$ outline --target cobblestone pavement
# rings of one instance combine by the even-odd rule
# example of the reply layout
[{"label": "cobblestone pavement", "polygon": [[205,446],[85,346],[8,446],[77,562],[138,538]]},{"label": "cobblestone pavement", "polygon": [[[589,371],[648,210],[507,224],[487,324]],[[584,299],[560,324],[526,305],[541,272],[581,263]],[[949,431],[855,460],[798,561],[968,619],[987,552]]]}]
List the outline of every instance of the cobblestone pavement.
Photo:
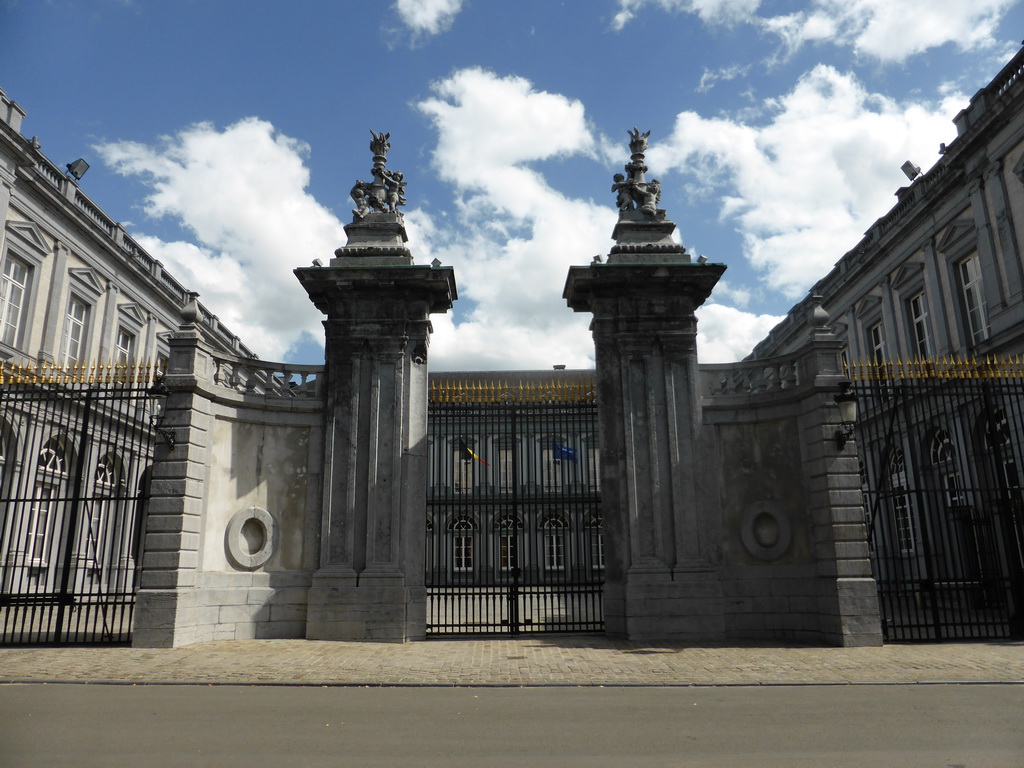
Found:
[{"label": "cobblestone pavement", "polygon": [[765,645],[714,647],[645,645],[590,636],[533,636],[529,638],[436,640],[404,644],[278,640],[213,641],[175,649],[97,648],[0,648],[0,683],[27,682],[244,684],[416,686],[549,685],[583,686],[650,685],[893,684],[943,682],[1024,684],[1024,642],[999,642],[928,645],[890,645],[878,648],[847,648]]}]

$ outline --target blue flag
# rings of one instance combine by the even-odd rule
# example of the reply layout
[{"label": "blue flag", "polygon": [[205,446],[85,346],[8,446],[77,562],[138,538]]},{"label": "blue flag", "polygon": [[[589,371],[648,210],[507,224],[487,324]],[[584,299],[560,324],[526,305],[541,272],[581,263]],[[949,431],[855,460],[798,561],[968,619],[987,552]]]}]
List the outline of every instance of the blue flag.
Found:
[{"label": "blue flag", "polygon": [[575,449],[569,448],[556,443],[553,444],[553,458],[556,460],[563,460],[570,461],[574,463],[578,463],[578,461]]}]

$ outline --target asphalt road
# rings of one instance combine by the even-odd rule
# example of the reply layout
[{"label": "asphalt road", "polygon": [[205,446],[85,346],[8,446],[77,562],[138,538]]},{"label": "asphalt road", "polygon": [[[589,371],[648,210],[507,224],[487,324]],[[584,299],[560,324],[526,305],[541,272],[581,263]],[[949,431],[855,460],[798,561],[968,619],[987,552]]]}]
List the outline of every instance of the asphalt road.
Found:
[{"label": "asphalt road", "polygon": [[993,768],[1024,768],[1024,685],[884,685],[713,687],[391,688],[153,685],[0,685],[0,764],[3,768],[216,766],[254,768],[265,766],[474,766],[684,766],[781,768],[869,766]]}]

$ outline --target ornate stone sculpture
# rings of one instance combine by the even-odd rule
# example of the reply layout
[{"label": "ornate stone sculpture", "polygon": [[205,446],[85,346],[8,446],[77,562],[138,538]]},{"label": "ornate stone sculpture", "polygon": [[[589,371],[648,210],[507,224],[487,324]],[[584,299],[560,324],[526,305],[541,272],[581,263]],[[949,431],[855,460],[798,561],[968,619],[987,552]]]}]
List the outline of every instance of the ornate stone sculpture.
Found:
[{"label": "ornate stone sculpture", "polygon": [[644,161],[644,154],[647,148],[650,131],[642,133],[635,127],[627,132],[630,137],[631,160],[624,167],[626,175],[619,173],[614,175],[612,189],[616,194],[616,203],[620,212],[639,210],[650,218],[656,218],[661,191],[660,183],[656,178],[647,183],[644,174],[648,169]]},{"label": "ornate stone sculpture", "polygon": [[378,133],[371,130],[372,139],[370,145],[374,164],[370,172],[373,180],[368,183],[358,179],[349,193],[357,207],[353,211],[354,223],[364,218],[373,211],[394,214],[401,220],[403,216],[397,207],[406,205],[405,190],[406,184],[403,173],[396,171],[390,171],[386,168],[387,154],[390,148],[390,133]]}]

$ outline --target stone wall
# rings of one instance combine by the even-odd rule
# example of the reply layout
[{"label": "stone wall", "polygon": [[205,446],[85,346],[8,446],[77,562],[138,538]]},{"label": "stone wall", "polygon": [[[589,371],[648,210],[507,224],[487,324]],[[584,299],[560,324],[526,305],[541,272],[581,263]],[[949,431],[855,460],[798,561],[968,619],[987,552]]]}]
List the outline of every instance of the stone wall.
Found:
[{"label": "stone wall", "polygon": [[725,637],[831,643],[841,645],[878,645],[881,639],[876,590],[869,563],[856,450],[852,443],[841,450],[833,440],[839,416],[832,397],[839,391],[839,346],[830,333],[818,332],[815,342],[802,352],[775,359],[723,365],[701,365],[702,409],[706,449],[704,503],[719,512],[721,546],[719,571],[724,597]]},{"label": "stone wall", "polygon": [[171,340],[172,354],[166,382],[171,391],[164,425],[176,444],[158,446],[148,516],[143,569],[134,630],[134,645],[165,647],[217,639],[305,637],[308,593],[319,549],[323,400],[320,390],[320,371],[212,354],[200,344],[194,331],[185,326]]}]

